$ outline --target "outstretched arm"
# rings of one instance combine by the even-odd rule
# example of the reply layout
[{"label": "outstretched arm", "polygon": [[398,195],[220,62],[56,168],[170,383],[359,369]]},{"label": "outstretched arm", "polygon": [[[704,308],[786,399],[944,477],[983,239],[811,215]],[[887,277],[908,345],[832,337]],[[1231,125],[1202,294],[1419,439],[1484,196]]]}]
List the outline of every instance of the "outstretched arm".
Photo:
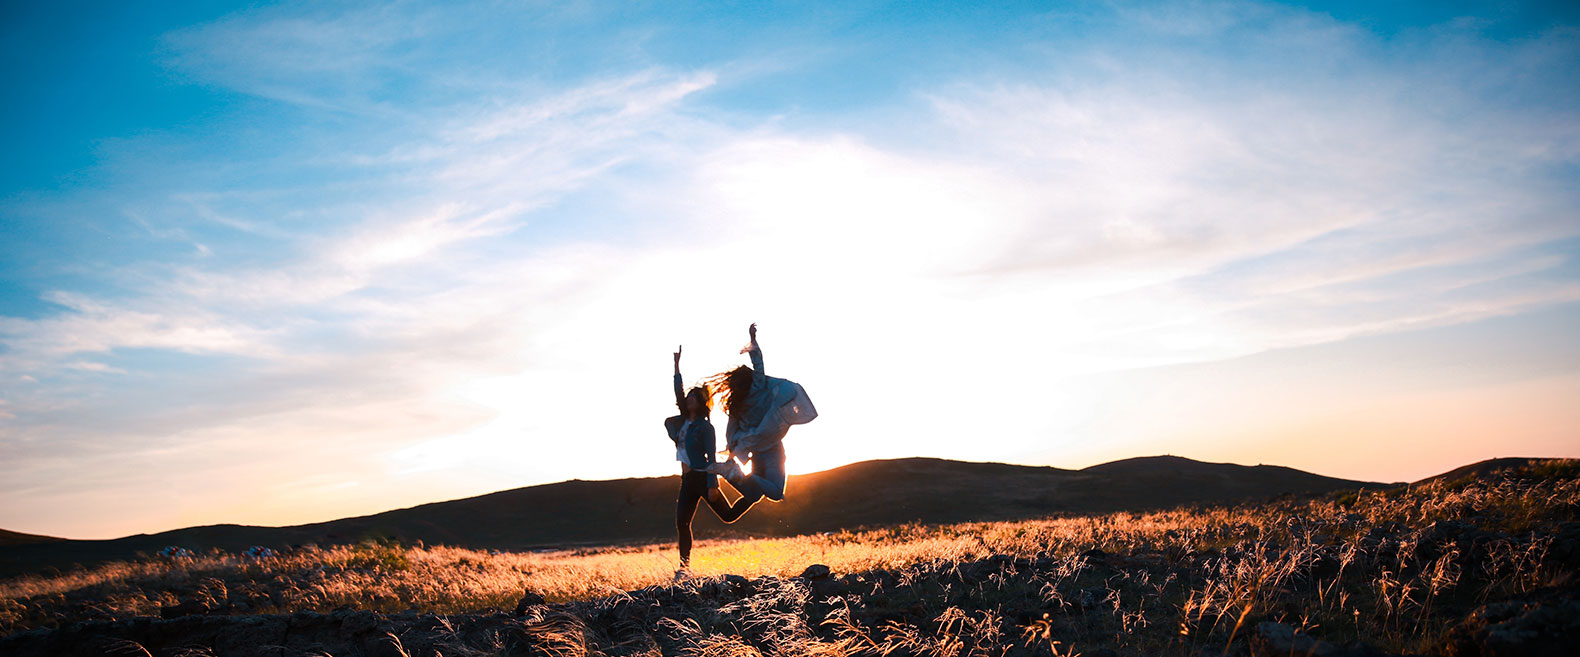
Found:
[{"label": "outstretched arm", "polygon": [[754,322],[749,328],[750,341],[748,345],[742,349],[742,353],[748,354],[752,364],[753,376],[753,386],[755,388],[764,384],[763,378],[765,377],[764,364],[760,346],[758,344],[756,338],[757,329]]},{"label": "outstretched arm", "polygon": [[682,346],[677,346],[677,351],[673,353],[674,361],[674,368],[673,385],[676,404],[682,415],[686,413],[682,378],[679,366],[682,350]]}]

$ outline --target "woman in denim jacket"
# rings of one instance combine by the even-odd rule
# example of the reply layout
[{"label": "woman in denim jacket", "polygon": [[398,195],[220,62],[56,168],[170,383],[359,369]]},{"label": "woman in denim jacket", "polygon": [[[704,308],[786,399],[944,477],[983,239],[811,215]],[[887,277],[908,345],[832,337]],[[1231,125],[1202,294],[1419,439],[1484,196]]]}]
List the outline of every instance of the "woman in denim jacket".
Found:
[{"label": "woman in denim jacket", "polygon": [[[817,412],[801,385],[789,380],[765,376],[761,349],[756,340],[756,324],[749,326],[750,343],[741,351],[749,355],[751,367],[741,366],[708,379],[708,389],[721,391],[723,405],[729,416],[726,433],[729,458],[711,467],[710,471],[722,475],[743,496],[730,505],[728,512],[717,514],[726,522],[733,522],[764,497],[776,502],[784,500],[786,488],[785,456],[782,440],[791,426],[809,422],[817,417]],[[751,462],[752,472],[748,475],[743,472],[740,463]]]},{"label": "woman in denim jacket", "polygon": [[[682,464],[681,483],[677,500],[676,523],[680,565],[677,577],[684,576],[689,570],[689,561],[693,542],[692,521],[700,502],[705,499],[710,509],[723,520],[731,511],[731,506],[722,495],[715,474],[709,471],[715,464],[716,438],[710,418],[711,397],[706,386],[697,386],[684,393],[679,364],[682,350],[673,353],[675,370],[673,384],[676,402],[681,414],[665,419],[667,433],[676,446],[676,459]],[[725,521],[729,522],[739,518],[737,514]]]}]

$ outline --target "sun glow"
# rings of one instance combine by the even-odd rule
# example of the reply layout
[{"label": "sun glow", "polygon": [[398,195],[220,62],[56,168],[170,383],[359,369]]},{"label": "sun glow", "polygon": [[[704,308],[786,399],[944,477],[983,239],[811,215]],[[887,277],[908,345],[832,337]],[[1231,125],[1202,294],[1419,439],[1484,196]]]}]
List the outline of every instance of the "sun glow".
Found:
[{"label": "sun glow", "polygon": [[[1078,467],[1147,453],[1287,465],[1350,478],[1404,478],[1499,454],[1576,455],[1574,398],[1580,397],[1580,224],[1574,222],[1576,42],[1572,17],[1558,12],[1403,12],[1379,22],[1279,3],[1228,1],[1200,10],[1100,3],[1057,19],[1011,6],[914,23],[865,8],[744,14],[710,22],[661,10],[511,12],[544,3],[478,3],[434,19],[426,3],[320,9],[303,3],[118,17],[85,60],[76,39],[46,39],[16,60],[20,111],[6,124],[39,158],[18,158],[0,192],[6,224],[0,259],[0,481],[0,529],[99,539],[197,524],[310,521],[563,480],[670,476],[680,470],[660,420],[673,414],[670,355],[682,343],[687,384],[742,364],[746,325],[758,322],[769,374],[802,383],[821,416],[784,438],[792,476],[865,460],[918,456]],[[7,15],[29,35],[74,22],[69,8]],[[73,102],[77,86],[161,111],[118,113],[114,102]],[[721,447],[728,416],[712,416]],[[854,19],[876,31],[833,30]],[[544,58],[539,43],[571,44]]]}]

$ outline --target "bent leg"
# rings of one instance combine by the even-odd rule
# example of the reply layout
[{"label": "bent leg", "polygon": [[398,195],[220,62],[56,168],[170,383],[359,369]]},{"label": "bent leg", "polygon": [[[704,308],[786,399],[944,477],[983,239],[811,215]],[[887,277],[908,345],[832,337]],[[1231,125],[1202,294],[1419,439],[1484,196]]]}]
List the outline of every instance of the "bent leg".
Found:
[{"label": "bent leg", "polygon": [[742,496],[726,509],[721,510],[710,501],[710,505],[723,522],[732,523],[740,518],[756,503],[765,497],[776,502],[784,500],[787,481],[787,475],[785,469],[785,457],[782,447],[754,454],[751,460],[753,473],[735,480],[728,480]]},{"label": "bent leg", "polygon": [[715,513],[719,516],[720,520],[728,524],[734,522],[743,516],[755,503],[764,497],[760,494],[754,495],[744,495],[731,504],[723,505],[725,508],[713,507]]},{"label": "bent leg", "polygon": [[749,476],[739,480],[729,481],[739,496],[733,503],[729,502],[720,490],[715,498],[711,496],[708,501],[711,508],[721,521],[727,524],[734,522],[744,515],[755,503],[763,497],[763,493]]},{"label": "bent leg", "polygon": [[752,454],[749,460],[752,466],[752,473],[748,476],[737,466],[722,476],[739,492],[746,497],[754,498],[767,497],[776,502],[784,499],[787,484],[786,459],[782,445]]},{"label": "bent leg", "polygon": [[727,520],[725,519],[731,512],[731,504],[725,496],[719,487],[710,488],[705,500],[711,511],[724,522],[729,523],[740,516],[734,516]]},{"label": "bent leg", "polygon": [[754,481],[754,488],[761,491],[763,495],[776,502],[781,501],[785,498],[787,482],[787,473],[785,467],[785,453],[781,444],[771,450],[753,455],[753,473],[750,478]]}]

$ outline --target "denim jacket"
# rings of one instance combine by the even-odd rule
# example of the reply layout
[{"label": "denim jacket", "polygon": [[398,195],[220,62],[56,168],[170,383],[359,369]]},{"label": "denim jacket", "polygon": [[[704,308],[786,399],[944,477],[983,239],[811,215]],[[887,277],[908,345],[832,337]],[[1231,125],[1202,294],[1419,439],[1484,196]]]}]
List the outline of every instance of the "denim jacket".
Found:
[{"label": "denim jacket", "polygon": [[768,451],[779,447],[790,426],[809,422],[817,417],[817,412],[801,385],[789,380],[766,376],[761,348],[754,343],[747,348],[752,365],[752,389],[748,396],[748,409],[743,417],[730,416],[726,429],[727,447],[733,456],[742,457],[752,453]]},{"label": "denim jacket", "polygon": [[[703,470],[715,462],[716,442],[715,430],[709,420],[701,418],[688,421],[684,414],[666,418],[665,423],[666,430],[670,438],[677,446],[676,459],[693,470]],[[674,375],[674,390],[678,407],[683,409],[685,402],[681,375]]]}]

